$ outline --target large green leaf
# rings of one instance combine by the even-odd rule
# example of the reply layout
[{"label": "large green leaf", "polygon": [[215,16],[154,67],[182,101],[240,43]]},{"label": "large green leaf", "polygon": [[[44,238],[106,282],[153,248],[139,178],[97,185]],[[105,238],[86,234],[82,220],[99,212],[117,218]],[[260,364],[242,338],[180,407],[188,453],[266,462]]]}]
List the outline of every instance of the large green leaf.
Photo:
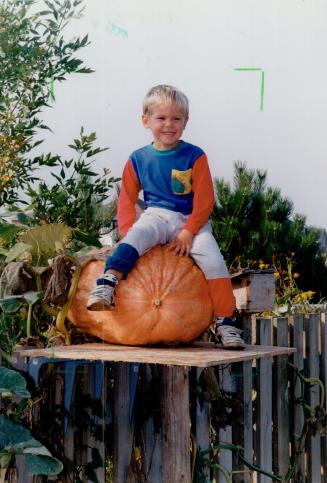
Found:
[{"label": "large green leaf", "polygon": [[23,299],[24,300],[26,301],[28,305],[32,305],[36,303],[38,300],[42,299],[44,295],[44,291],[29,291],[27,292],[22,293],[24,294],[13,295],[9,295],[4,298],[5,299],[0,299],[0,306],[2,306],[2,304],[7,304],[7,303]]},{"label": "large green leaf", "polygon": [[0,393],[7,392],[13,393],[21,396],[27,398],[31,396],[29,392],[26,388],[26,381],[24,377],[18,372],[7,368],[3,366],[0,366]]},{"label": "large green leaf", "polygon": [[0,452],[6,452],[23,453],[24,449],[32,447],[37,448],[42,446],[41,443],[34,439],[29,431],[21,426],[13,423],[9,420],[3,415],[0,415]]},{"label": "large green leaf", "polygon": [[20,296],[29,304],[27,305],[32,305],[36,303],[38,300],[42,299],[44,295],[44,291],[38,291],[40,292],[34,291],[29,291],[24,293]]},{"label": "large green leaf", "polygon": [[28,226],[31,221],[31,218],[26,215],[25,213],[21,212],[20,211],[17,215],[18,221],[23,225],[24,225]]},{"label": "large green leaf", "polygon": [[4,244],[5,245],[12,242],[19,231],[21,231],[21,227],[19,227],[14,224],[0,224],[0,244]]},{"label": "large green leaf", "polygon": [[75,227],[74,232],[74,237],[78,240],[92,247],[97,247],[101,249],[102,245],[98,238],[94,235],[90,233],[87,233]]},{"label": "large green leaf", "polygon": [[51,254],[58,253],[70,242],[72,235],[72,229],[64,224],[47,224],[49,225],[38,226],[27,231],[19,235],[19,241],[31,246],[31,252],[33,257],[39,257],[46,254]]},{"label": "large green leaf", "polygon": [[57,459],[51,456],[40,456],[28,454],[26,456],[27,469],[28,475],[55,475],[59,473],[63,470],[63,466],[61,462]]},{"label": "large green leaf", "polygon": [[16,313],[21,307],[23,302],[19,299],[10,297],[11,298],[5,298],[0,300],[0,308],[1,308],[3,312],[10,314]]},{"label": "large green leaf", "polygon": [[[0,454],[0,469],[3,469],[8,467],[10,463],[12,458],[12,454],[6,453],[4,454]],[[0,476],[0,482],[2,483],[3,480],[2,480]]]},{"label": "large green leaf", "polygon": [[7,256],[6,257],[6,263],[8,263],[15,260],[21,255],[25,252],[30,251],[32,249],[31,245],[24,243],[16,243],[8,252]]},{"label": "large green leaf", "polygon": [[57,459],[51,456],[51,453],[38,441],[34,439],[29,431],[21,426],[14,424],[4,416],[0,414],[0,453],[4,454],[9,453],[22,454],[26,455],[27,469],[29,475],[54,475],[59,473],[62,471],[63,467],[62,463]]}]

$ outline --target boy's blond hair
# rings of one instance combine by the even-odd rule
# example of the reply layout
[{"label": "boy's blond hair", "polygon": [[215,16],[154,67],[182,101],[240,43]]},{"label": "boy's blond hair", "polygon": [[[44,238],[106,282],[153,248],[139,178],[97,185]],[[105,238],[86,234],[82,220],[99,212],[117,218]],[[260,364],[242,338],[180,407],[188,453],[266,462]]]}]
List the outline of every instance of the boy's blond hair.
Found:
[{"label": "boy's blond hair", "polygon": [[182,107],[184,111],[186,119],[188,119],[189,111],[189,104],[188,99],[184,93],[178,89],[172,86],[168,85],[157,85],[149,90],[146,95],[143,102],[143,115],[151,114],[154,105],[162,102],[169,101]]}]

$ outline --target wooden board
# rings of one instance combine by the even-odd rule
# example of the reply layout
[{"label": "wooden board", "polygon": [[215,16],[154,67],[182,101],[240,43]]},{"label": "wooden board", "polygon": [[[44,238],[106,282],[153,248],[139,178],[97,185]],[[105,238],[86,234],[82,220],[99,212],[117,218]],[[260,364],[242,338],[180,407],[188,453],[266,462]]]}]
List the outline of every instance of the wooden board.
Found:
[{"label": "wooden board", "polygon": [[51,359],[84,360],[95,360],[119,362],[134,362],[170,365],[205,367],[261,358],[272,357],[277,355],[290,354],[297,350],[293,348],[265,346],[259,346],[247,345],[244,350],[228,350],[219,348],[214,343],[204,342],[194,342],[192,345],[179,347],[145,347],[123,346],[101,343],[97,343],[55,347],[44,349],[27,349],[20,351],[20,356],[25,357],[43,357]]}]

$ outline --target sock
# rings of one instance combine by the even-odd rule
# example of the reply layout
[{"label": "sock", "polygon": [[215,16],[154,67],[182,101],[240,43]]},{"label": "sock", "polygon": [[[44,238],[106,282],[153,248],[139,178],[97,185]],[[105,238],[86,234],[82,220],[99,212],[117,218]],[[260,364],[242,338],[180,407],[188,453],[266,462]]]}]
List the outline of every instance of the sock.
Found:
[{"label": "sock", "polygon": [[102,285],[108,285],[114,287],[116,287],[119,281],[117,276],[113,274],[109,273],[105,273],[102,278],[97,279],[96,284],[97,286]]},{"label": "sock", "polygon": [[234,326],[234,321],[229,317],[223,317],[215,316],[215,322],[217,326],[226,325],[230,326]]}]

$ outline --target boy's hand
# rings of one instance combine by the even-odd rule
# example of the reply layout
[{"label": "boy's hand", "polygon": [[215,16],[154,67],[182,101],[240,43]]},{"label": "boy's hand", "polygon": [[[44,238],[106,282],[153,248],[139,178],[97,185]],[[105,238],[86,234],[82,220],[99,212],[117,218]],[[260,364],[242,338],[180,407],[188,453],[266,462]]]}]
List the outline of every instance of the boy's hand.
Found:
[{"label": "boy's hand", "polygon": [[172,251],[176,254],[180,256],[188,256],[190,252],[194,235],[189,231],[185,229],[182,229],[174,240],[170,242],[167,246],[167,251]]}]

